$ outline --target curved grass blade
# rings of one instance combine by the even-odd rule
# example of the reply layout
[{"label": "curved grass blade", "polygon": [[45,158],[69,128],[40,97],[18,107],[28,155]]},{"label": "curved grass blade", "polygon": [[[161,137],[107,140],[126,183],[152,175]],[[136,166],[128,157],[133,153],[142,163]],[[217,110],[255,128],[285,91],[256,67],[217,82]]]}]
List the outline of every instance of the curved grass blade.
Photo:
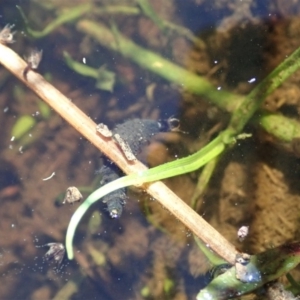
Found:
[{"label": "curved grass blade", "polygon": [[[92,205],[102,197],[118,189],[132,185],[137,185],[149,182],[155,181],[191,172],[198,169],[215,157],[224,151],[226,142],[224,142],[226,135],[221,134],[216,139],[199,151],[194,154],[172,162],[150,169],[138,174],[134,174],[123,177],[109,183],[95,191],[80,205],[71,218],[67,231],[66,238],[66,248],[69,260],[74,258],[73,250],[73,240],[76,228],[77,228],[78,224],[85,213]],[[233,141],[232,137],[230,141]]]}]

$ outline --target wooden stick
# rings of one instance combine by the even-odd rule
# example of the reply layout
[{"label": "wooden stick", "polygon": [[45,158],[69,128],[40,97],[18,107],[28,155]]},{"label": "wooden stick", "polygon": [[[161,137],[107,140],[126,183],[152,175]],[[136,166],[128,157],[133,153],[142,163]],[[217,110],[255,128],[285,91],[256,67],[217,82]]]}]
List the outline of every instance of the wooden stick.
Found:
[{"label": "wooden stick", "polygon": [[[140,172],[147,169],[143,164],[137,161],[129,163],[112,140],[106,140],[96,133],[96,124],[66,97],[56,89],[39,74],[30,70],[27,75],[27,80],[24,79],[23,72],[27,65],[23,59],[12,50],[4,45],[0,43],[0,63],[24,83],[42,99],[46,102],[81,134],[122,169],[127,174]],[[150,195],[156,199],[183,223],[209,247],[219,255],[230,263],[234,265],[237,252],[234,246],[221,235],[200,216],[161,182],[156,182],[142,186]]]}]

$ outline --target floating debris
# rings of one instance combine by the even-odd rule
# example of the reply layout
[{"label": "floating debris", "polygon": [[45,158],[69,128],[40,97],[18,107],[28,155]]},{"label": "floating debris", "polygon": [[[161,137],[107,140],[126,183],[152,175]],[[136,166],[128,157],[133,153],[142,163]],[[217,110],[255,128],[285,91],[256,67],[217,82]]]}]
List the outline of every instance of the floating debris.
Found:
[{"label": "floating debris", "polygon": [[100,133],[102,136],[107,137],[112,137],[112,133],[107,126],[108,125],[106,125],[102,123],[98,124],[96,127],[96,131]]},{"label": "floating debris", "polygon": [[16,31],[12,32],[11,30],[14,26],[15,25],[11,25],[7,24],[0,32],[0,43],[5,44],[10,44],[15,42],[14,37],[14,33],[15,35]]},{"label": "floating debris", "polygon": [[66,202],[72,204],[75,202],[81,201],[84,198],[78,189],[79,188],[74,187],[70,187],[68,188],[67,188],[65,197],[62,203],[65,204]]},{"label": "floating debris", "polygon": [[45,181],[49,180],[55,176],[55,172],[53,172],[49,177],[45,178],[43,178],[43,181]]},{"label": "floating debris", "polygon": [[244,240],[248,234],[249,232],[249,226],[244,226],[240,227],[237,233],[238,238],[240,242],[244,241]]},{"label": "floating debris", "polygon": [[132,151],[132,150],[129,144],[125,141],[124,140],[119,134],[114,134],[114,138],[122,150],[125,156],[128,161],[132,161],[136,160],[136,158]]}]

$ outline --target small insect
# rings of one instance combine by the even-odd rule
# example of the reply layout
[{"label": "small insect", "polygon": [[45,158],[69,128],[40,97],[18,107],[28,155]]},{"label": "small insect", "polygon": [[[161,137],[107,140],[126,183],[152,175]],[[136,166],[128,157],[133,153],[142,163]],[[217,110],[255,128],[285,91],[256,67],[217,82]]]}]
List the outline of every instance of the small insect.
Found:
[{"label": "small insect", "polygon": [[36,70],[38,67],[40,63],[42,58],[43,50],[33,49],[27,57],[24,57],[28,64],[27,65],[23,72],[23,76],[27,81],[27,74],[29,71],[30,70]]},{"label": "small insect", "polygon": [[65,253],[65,248],[63,244],[61,243],[49,243],[45,245],[51,248],[49,248],[49,249],[44,256],[44,257],[47,261],[51,261],[53,260],[59,266],[60,266],[63,260]]},{"label": "small insect", "polygon": [[57,266],[58,267],[60,267],[65,255],[65,248],[63,244],[61,243],[47,243],[47,244],[40,246],[36,246],[37,248],[48,247],[49,247],[49,249],[46,253],[43,258],[47,261],[49,262],[53,261]]},{"label": "small insect", "polygon": [[11,25],[7,24],[0,32],[0,43],[5,44],[10,44],[15,42],[14,37],[13,35],[17,32],[14,31],[13,33],[11,30],[14,26],[15,25]]},{"label": "small insect", "polygon": [[96,127],[96,131],[100,133],[102,136],[107,137],[112,137],[113,134],[112,133],[107,126],[108,125],[106,125],[102,123],[98,124]]},{"label": "small insect", "polygon": [[244,226],[240,227],[237,233],[238,238],[240,242],[244,241],[244,240],[248,234],[249,232],[249,226]]},{"label": "small insect", "polygon": [[68,188],[67,188],[65,197],[62,203],[65,204],[66,202],[72,204],[75,202],[81,201],[84,198],[78,189],[79,188],[74,187],[70,187]]}]

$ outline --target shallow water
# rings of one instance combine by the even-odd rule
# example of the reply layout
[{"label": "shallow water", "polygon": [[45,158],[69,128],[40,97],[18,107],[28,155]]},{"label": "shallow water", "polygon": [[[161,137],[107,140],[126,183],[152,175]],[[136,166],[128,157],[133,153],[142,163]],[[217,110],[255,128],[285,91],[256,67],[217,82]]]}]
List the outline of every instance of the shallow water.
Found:
[{"label": "shallow water", "polygon": [[[1,67],[0,72],[1,151],[0,188],[1,213],[0,222],[0,272],[2,279],[0,299],[121,299],[192,299],[206,282],[205,274],[211,267],[194,242],[190,232],[156,201],[137,189],[131,190],[122,217],[116,220],[110,219],[104,205],[95,205],[81,223],[75,242],[77,251],[76,261],[69,262],[65,259],[58,273],[56,264],[50,264],[42,258],[49,248],[37,247],[52,242],[63,243],[68,223],[78,204],[61,206],[63,192],[70,186],[80,187],[85,197],[99,185],[100,179],[94,173],[101,168],[101,154],[55,113],[44,106],[36,96]],[[70,6],[80,5],[80,1],[47,2],[45,7],[37,1],[20,2],[12,1],[2,7],[1,27],[14,23],[17,31],[16,42],[10,47],[23,57],[33,48],[43,49],[43,58],[38,71],[96,122],[103,122],[111,128],[127,119],[134,118],[166,119],[174,115],[180,118],[182,132],[161,134],[140,155],[152,166],[194,153],[226,126],[230,116],[205,94],[200,96],[184,91],[179,79],[174,82],[128,57],[110,49],[79,29],[78,24],[86,19],[102,22],[110,29],[113,23],[121,33],[138,45],[171,61],[207,79],[217,90],[245,95],[288,55],[300,45],[299,26],[299,5],[289,1],[271,1],[264,6],[260,1],[194,1],[187,3],[151,1],[154,10],[161,19],[188,28],[190,32],[162,28],[154,15],[143,16],[133,2],[128,2],[131,12],[101,14],[95,10],[112,2],[95,2],[93,11],[57,28],[42,38],[32,39],[25,32],[25,25],[15,5],[20,5],[34,30],[40,30],[56,18],[55,12]],[[231,242],[246,252],[255,253],[299,238],[299,160],[291,145],[275,139],[253,123],[244,130],[253,134],[251,139],[240,142],[222,157],[206,191],[198,200],[197,211]],[[297,72],[265,101],[263,108],[298,120],[299,104],[299,76]],[[194,173],[166,180],[167,185],[190,205],[199,173]],[[90,67],[110,71],[101,73],[107,85],[96,88],[96,79],[76,73],[68,67],[63,56],[65,50],[73,59]],[[20,117],[26,115],[32,116],[35,122],[21,139],[12,139],[12,129]],[[235,233],[243,225],[249,225],[249,236],[240,244]],[[197,36],[196,44],[190,40]],[[54,173],[50,180],[44,180]]]}]

